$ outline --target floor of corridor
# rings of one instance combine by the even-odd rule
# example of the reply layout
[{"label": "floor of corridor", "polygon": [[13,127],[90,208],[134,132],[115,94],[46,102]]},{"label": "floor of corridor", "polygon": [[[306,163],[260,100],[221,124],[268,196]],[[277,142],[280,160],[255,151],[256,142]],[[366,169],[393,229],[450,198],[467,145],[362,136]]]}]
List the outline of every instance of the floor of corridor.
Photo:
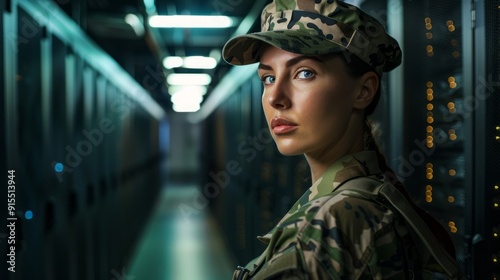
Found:
[{"label": "floor of corridor", "polygon": [[231,279],[234,267],[229,256],[227,248],[223,245],[223,239],[217,226],[208,209],[201,211],[197,215],[185,216],[178,207],[184,204],[192,206],[193,197],[196,191],[196,185],[183,185],[177,184],[166,187],[161,191],[161,195],[150,218],[144,233],[139,242],[126,275],[125,279],[144,280],[213,280]]}]

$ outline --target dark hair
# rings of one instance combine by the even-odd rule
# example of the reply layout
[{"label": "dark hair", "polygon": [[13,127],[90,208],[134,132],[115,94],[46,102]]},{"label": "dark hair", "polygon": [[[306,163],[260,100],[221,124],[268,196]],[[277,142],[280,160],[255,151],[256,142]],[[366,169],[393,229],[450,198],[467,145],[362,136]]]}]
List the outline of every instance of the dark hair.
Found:
[{"label": "dark hair", "polygon": [[[362,60],[356,56],[350,53],[342,52],[342,53],[335,54],[344,61],[346,66],[347,72],[351,77],[356,78],[360,77],[366,73],[371,71],[376,72],[372,67]],[[368,116],[372,114],[376,108],[379,102],[381,93],[381,86],[379,82],[379,86],[375,95],[372,101],[365,109],[365,116]],[[377,75],[380,81],[382,77]]]}]

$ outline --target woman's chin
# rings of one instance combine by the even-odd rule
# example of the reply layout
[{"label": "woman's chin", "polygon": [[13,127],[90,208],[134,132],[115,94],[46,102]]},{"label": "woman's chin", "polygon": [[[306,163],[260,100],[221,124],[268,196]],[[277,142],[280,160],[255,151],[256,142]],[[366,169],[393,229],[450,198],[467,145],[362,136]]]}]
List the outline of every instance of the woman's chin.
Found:
[{"label": "woman's chin", "polygon": [[282,155],[289,156],[293,156],[302,154],[302,152],[295,148],[291,147],[285,147],[278,145],[277,146],[277,147],[279,151]]}]

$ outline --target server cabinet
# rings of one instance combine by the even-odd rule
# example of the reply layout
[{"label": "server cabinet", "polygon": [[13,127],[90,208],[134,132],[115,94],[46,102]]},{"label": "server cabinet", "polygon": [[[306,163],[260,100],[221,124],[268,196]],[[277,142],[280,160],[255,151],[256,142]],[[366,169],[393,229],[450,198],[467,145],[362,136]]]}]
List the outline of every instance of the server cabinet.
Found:
[{"label": "server cabinet", "polygon": [[399,173],[419,204],[437,217],[446,228],[455,241],[459,265],[468,279],[497,279],[499,271],[498,214],[498,172],[500,155],[499,134],[499,67],[498,60],[499,44],[498,37],[500,10],[500,1],[404,1],[404,96],[405,100],[404,149],[397,163]]},{"label": "server cabinet", "polygon": [[471,226],[470,235],[471,274],[477,279],[500,279],[500,168],[500,1],[485,0],[471,3],[471,9],[475,11],[476,16],[473,27],[473,61],[474,65],[471,84],[472,89],[471,102],[473,121],[471,138],[472,146],[471,150],[472,176],[470,181],[471,211],[469,222]]},{"label": "server cabinet", "polygon": [[406,157],[401,160],[400,174],[418,203],[439,219],[453,237],[457,246],[459,260],[463,267],[466,260],[464,244],[467,233],[465,215],[466,211],[465,180],[466,173],[465,158],[465,143],[468,135],[465,130],[466,112],[465,96],[469,93],[464,92],[464,72],[463,55],[469,55],[462,47],[463,17],[460,1],[418,1],[405,4],[405,34],[414,34],[414,36],[406,36],[404,41],[405,49],[405,123],[408,128],[406,132]]},{"label": "server cabinet", "polygon": [[[15,227],[7,234],[15,236],[15,243],[7,246],[5,230],[0,231],[0,260],[4,265],[0,274],[0,279],[108,279],[125,270],[131,252],[159,189],[161,151],[158,144],[159,123],[164,120],[165,112],[135,80],[86,36],[80,28],[51,1],[34,1],[13,0],[0,2],[0,33],[2,40],[0,56],[1,115],[2,145],[4,157],[1,161],[5,180],[9,170],[16,170],[10,184],[15,186],[15,212],[2,211],[3,222],[15,218]],[[2,192],[2,200],[7,199],[7,187]],[[7,265],[16,272],[7,271]]]}]

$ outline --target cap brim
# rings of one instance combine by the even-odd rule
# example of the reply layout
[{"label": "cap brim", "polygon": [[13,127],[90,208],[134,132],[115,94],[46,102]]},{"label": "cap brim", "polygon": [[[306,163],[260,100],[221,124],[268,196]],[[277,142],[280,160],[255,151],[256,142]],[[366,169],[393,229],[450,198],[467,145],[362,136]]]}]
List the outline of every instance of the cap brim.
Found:
[{"label": "cap brim", "polygon": [[226,62],[233,65],[243,65],[255,63],[260,60],[260,52],[262,47],[267,44],[291,52],[306,55],[319,55],[336,52],[347,51],[344,47],[317,35],[306,30],[276,30],[271,31],[252,33],[245,35],[235,37],[229,40],[223,47],[223,57]]}]

